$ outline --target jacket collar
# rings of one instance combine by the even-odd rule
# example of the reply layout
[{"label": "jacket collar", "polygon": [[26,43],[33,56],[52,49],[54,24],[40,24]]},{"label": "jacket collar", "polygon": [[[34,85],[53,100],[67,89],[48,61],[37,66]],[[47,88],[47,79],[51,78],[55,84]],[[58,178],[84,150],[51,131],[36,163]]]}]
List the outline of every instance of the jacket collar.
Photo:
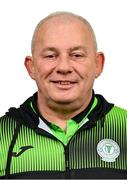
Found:
[{"label": "jacket collar", "polygon": [[[37,101],[37,93],[34,94],[34,95],[29,98],[22,104],[21,104],[19,108],[11,108],[8,110],[10,111],[5,114],[8,116],[9,116],[13,118],[20,123],[25,125],[33,129],[37,129],[39,124],[39,118],[41,118],[47,125],[51,125],[49,124],[51,123],[44,119],[38,110],[36,103]],[[98,94],[96,96],[93,91],[93,93],[92,98],[89,104],[86,109],[74,117],[72,119],[78,122],[80,122],[83,118],[88,112],[90,109],[94,101],[95,96],[97,98],[98,102],[96,106],[89,114],[87,118],[89,119],[89,128],[96,125],[96,122],[99,120],[101,120],[103,126],[104,120],[104,118],[107,113],[111,110],[114,105],[106,101],[104,97],[103,96]]]}]

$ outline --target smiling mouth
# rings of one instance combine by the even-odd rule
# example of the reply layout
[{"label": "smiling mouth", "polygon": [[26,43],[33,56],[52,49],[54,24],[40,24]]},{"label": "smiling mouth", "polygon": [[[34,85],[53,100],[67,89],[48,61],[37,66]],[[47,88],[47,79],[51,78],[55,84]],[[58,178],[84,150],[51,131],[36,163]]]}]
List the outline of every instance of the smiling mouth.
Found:
[{"label": "smiling mouth", "polygon": [[75,84],[77,82],[69,81],[65,81],[67,80],[63,81],[59,80],[60,81],[53,81],[51,82],[57,84],[62,85],[66,85]]}]

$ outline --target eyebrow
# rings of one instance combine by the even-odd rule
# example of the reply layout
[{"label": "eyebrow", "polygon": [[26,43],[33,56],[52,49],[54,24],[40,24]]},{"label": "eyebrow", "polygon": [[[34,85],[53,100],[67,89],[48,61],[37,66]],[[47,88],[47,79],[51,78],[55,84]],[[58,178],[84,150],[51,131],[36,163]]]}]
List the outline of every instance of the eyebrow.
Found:
[{"label": "eyebrow", "polygon": [[[66,50],[73,52],[71,51],[82,50],[86,52],[88,51],[87,47],[83,46],[77,46],[73,47]],[[59,49],[54,47],[46,47],[42,49],[42,52],[49,51],[59,51]]]},{"label": "eyebrow", "polygon": [[77,46],[69,49],[70,51],[83,50],[84,50],[86,53],[88,49],[86,48],[88,47],[83,46]]},{"label": "eyebrow", "polygon": [[53,47],[45,47],[47,48],[43,48],[42,51],[42,52],[49,51],[58,51],[57,48]]}]

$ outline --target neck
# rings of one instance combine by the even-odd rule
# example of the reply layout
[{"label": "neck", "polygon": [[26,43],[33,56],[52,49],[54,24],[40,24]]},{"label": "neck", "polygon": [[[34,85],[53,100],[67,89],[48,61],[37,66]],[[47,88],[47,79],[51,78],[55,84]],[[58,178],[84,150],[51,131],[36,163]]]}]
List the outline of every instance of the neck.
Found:
[{"label": "neck", "polygon": [[38,97],[37,104],[39,110],[43,117],[48,121],[57,125],[63,129],[65,130],[66,128],[67,120],[70,119],[75,116],[81,112],[86,109],[86,108],[90,102],[92,97],[92,93],[88,96],[87,94],[87,98],[81,101],[81,99],[79,102],[75,102],[67,104],[48,103],[44,103],[44,99],[42,97],[41,99],[41,94],[38,93]]}]

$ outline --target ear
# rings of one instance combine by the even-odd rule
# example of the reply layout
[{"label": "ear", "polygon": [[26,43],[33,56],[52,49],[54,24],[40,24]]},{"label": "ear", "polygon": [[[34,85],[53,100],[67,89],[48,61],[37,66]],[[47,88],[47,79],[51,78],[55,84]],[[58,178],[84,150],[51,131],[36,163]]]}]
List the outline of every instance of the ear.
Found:
[{"label": "ear", "polygon": [[26,56],[24,63],[24,64],[26,68],[28,73],[33,80],[35,80],[35,76],[34,63],[33,58],[30,56]]},{"label": "ear", "polygon": [[103,52],[98,52],[96,56],[96,76],[94,77],[98,78],[102,72],[103,71],[105,58]]}]

